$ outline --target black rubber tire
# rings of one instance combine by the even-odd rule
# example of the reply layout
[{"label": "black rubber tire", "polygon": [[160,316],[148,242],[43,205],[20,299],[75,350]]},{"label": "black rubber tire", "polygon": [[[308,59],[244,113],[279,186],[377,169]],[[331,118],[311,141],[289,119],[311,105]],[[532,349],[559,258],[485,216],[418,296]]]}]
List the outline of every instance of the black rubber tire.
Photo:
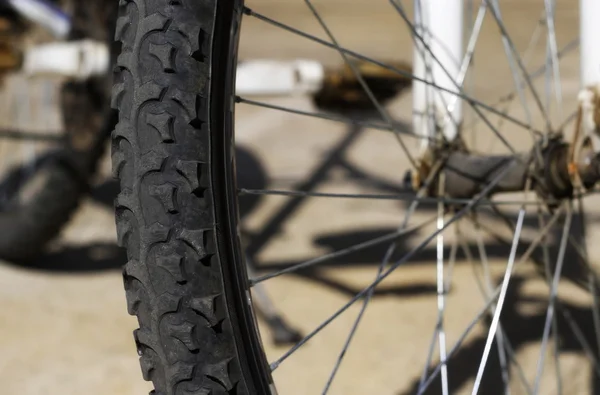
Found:
[{"label": "black rubber tire", "polygon": [[119,77],[114,87],[113,102],[119,112],[119,121],[113,135],[112,155],[114,175],[119,179],[121,190],[115,204],[118,239],[127,248],[128,262],[123,272],[129,313],[138,317],[139,327],[134,334],[144,378],[153,382],[155,395],[196,394],[269,394],[271,382],[248,300],[246,270],[242,263],[236,227],[236,204],[231,194],[234,178],[232,135],[232,92],[238,25],[242,10],[241,1],[223,0],[121,0],[116,36],[123,46],[117,64]]},{"label": "black rubber tire", "polygon": [[[103,77],[89,79],[85,81],[70,81],[63,86],[61,92],[61,108],[65,127],[66,143],[61,152],[50,160],[41,160],[36,166],[35,172],[44,172],[48,174],[38,193],[25,203],[19,203],[14,200],[8,202],[7,207],[0,207],[0,259],[16,262],[25,262],[33,260],[40,256],[48,242],[55,238],[70,219],[89,189],[88,183],[96,171],[97,165],[105,150],[106,143],[115,124],[115,117],[109,106],[110,90],[112,83],[112,73]],[[105,41],[112,45],[117,6],[112,0],[75,1],[73,20],[74,25],[69,37],[70,41],[88,38]],[[89,142],[85,148],[78,148],[69,143],[84,134]],[[9,196],[17,194],[20,187],[26,185],[26,181],[21,183]],[[5,173],[3,182],[10,175]]]},{"label": "black rubber tire", "polygon": [[47,242],[56,236],[78,206],[80,197],[83,193],[83,186],[71,172],[66,164],[53,160],[42,165],[44,169],[36,170],[48,172],[43,185],[37,194],[26,204],[15,207],[6,207],[6,211],[0,214],[0,259],[16,262],[26,262],[34,259],[40,254]]}]

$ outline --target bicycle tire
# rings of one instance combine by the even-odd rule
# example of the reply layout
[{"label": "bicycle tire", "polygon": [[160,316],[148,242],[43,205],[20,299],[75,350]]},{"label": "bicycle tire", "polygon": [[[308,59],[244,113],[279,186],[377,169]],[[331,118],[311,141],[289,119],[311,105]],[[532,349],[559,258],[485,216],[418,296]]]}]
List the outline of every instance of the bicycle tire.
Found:
[{"label": "bicycle tire", "polygon": [[48,175],[38,193],[26,204],[10,207],[4,212],[0,213],[0,258],[15,262],[28,262],[38,257],[47,243],[57,235],[79,205],[80,200],[85,188],[66,166],[55,161],[55,162],[43,165],[44,169],[39,171],[46,171]]},{"label": "bicycle tire", "polygon": [[177,1],[161,0],[121,1],[116,37],[121,43],[121,53],[117,60],[117,77],[112,100],[119,112],[119,121],[113,133],[112,157],[114,175],[119,179],[121,190],[115,204],[118,238],[121,245],[127,247],[128,261],[124,270],[124,280],[129,313],[138,317],[139,327],[134,333],[144,379],[153,382],[155,394],[270,394],[271,380],[249,304],[246,269],[242,262],[236,228],[237,215],[236,202],[232,199],[234,172],[232,141],[232,94],[237,29],[242,10],[240,2],[212,0]]}]

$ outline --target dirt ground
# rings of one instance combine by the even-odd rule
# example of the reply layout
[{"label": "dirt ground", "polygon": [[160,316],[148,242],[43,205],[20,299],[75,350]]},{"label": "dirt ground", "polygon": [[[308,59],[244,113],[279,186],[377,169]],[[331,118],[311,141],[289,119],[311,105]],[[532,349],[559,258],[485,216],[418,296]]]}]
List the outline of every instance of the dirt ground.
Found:
[{"label": "dirt ground", "polygon": [[[106,160],[96,188],[47,256],[31,267],[0,263],[0,392],[7,395],[144,394],[152,388],[142,380],[132,335],[137,322],[127,315],[120,268],[126,257],[117,246],[111,205],[116,186],[108,176],[110,164]],[[293,189],[301,185],[313,191],[339,193],[393,193],[401,183],[409,164],[391,133],[348,128],[343,125],[239,104],[236,123],[239,145],[261,161],[271,189]],[[437,319],[436,268],[436,246],[433,242],[379,285],[348,350],[330,392],[336,394],[411,394],[417,389]],[[246,230],[255,236],[249,250],[258,266],[266,272],[392,232],[400,225],[407,204],[388,200],[291,199],[287,197],[266,197],[243,213]],[[292,326],[307,334],[373,280],[387,245],[358,252],[301,274],[285,276],[265,283],[277,309],[283,312]],[[410,35],[388,1],[358,0],[319,0],[314,2],[343,46],[379,59],[412,61]],[[502,324],[519,365],[530,383],[535,379],[547,304],[546,286],[529,264],[516,268],[505,304]],[[320,393],[363,303],[358,302],[285,362],[273,373],[281,395]],[[240,58],[316,59],[333,66],[342,63],[339,54],[250,18],[244,21]],[[514,87],[498,28],[488,15],[475,54],[474,74],[468,84],[470,94],[487,103],[494,103]],[[446,301],[445,325],[447,348],[451,348],[485,303],[473,272],[475,266],[459,251]],[[560,374],[563,394],[586,394],[600,391],[591,362],[560,312]],[[448,365],[450,393],[470,394],[489,326],[479,323]],[[518,50],[524,51],[543,8],[543,1],[502,0],[502,16]],[[326,37],[302,1],[248,0],[247,5],[259,12],[320,37]],[[559,293],[565,307],[589,343],[596,343],[588,295],[571,284],[564,284]],[[560,67],[564,100],[562,114],[571,114],[579,87],[577,50],[562,58]],[[578,11],[571,0],[558,1],[556,20],[559,49],[578,36]],[[500,283],[506,265],[509,248],[483,232],[493,283]],[[481,151],[507,152],[482,123],[468,130],[466,141]],[[502,384],[497,353],[492,352],[480,394],[499,394]],[[552,340],[543,373],[539,394],[558,394]],[[571,234],[582,238],[577,225],[586,220],[588,242],[596,231],[595,198],[588,198],[586,218],[575,215]],[[401,124],[411,125],[411,96],[409,92],[390,104],[389,110]],[[405,236],[393,257],[397,258],[420,243],[436,228],[429,226]],[[532,143],[528,131],[508,125],[502,129],[510,143],[523,150]],[[536,208],[527,206],[522,244],[535,238],[539,226]],[[275,104],[309,111],[315,108],[307,97],[290,97],[271,101]],[[460,225],[477,266],[477,245],[472,224],[463,220]],[[501,221],[484,209],[481,222],[511,240]],[[270,361],[279,357],[287,348],[273,346],[268,328],[260,322]],[[545,42],[543,38],[531,54],[527,69],[534,70],[544,62]],[[53,97],[40,82],[31,90],[45,109],[52,105]],[[410,223],[414,225],[437,215],[432,205],[418,209]],[[27,127],[34,116],[5,110],[5,116],[21,127]],[[4,102],[20,100],[20,79],[6,86]],[[518,379],[519,369],[513,363],[511,394],[527,393]],[[449,257],[457,227],[444,232],[444,257]],[[249,166],[240,179],[250,188],[257,188],[255,171]],[[530,94],[526,100],[536,127],[544,126]],[[517,103],[511,109],[511,115],[524,120],[527,114]],[[592,261],[600,257],[600,248],[593,243],[587,243]],[[559,124],[559,110],[552,108],[552,123]],[[436,380],[428,394],[442,393]],[[559,227],[551,236],[556,245],[561,237]],[[578,259],[569,251],[565,267]],[[470,125],[475,116],[467,111],[465,124]],[[59,126],[56,115],[44,123]],[[518,208],[506,209],[514,221]],[[534,83],[544,93],[543,77]]]}]

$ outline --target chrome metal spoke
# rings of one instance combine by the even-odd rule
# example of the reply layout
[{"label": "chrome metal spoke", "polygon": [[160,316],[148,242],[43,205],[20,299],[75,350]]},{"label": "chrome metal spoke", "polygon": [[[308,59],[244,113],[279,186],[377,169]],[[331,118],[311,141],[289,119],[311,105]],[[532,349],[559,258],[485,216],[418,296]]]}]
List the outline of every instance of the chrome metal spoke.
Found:
[{"label": "chrome metal spoke", "polygon": [[[459,86],[463,87],[464,85],[468,70],[472,63],[475,47],[476,46],[486,13],[487,9],[483,1],[480,6],[472,29],[467,44],[466,52],[462,61],[457,78],[457,82]],[[455,95],[453,102],[449,105],[451,105],[450,111],[452,111],[457,99]]]},{"label": "chrome metal spoke", "polygon": [[[447,294],[452,287],[451,279],[452,277],[453,271],[456,261],[458,249],[458,243],[454,240],[451,247],[449,254],[448,273],[447,281],[445,285]],[[458,221],[455,226],[456,232],[460,231],[460,221]]]},{"label": "chrome metal spoke", "polygon": [[[552,321],[552,335],[554,339],[554,361],[556,373],[557,385],[557,390],[559,394],[562,394],[562,377],[560,365],[560,348],[558,338],[559,335],[557,317],[553,314]],[[544,269],[547,283],[551,286],[552,280],[550,258],[547,240],[542,241],[542,250],[544,262]],[[540,229],[544,227],[544,219],[541,207],[538,207],[538,223]]]},{"label": "chrome metal spoke", "polygon": [[[503,96],[491,106],[495,108],[500,106],[504,103],[507,104],[504,110],[499,110],[505,115],[507,115],[511,104],[516,97],[516,92],[513,91]],[[579,45],[579,39],[573,39],[558,52],[558,58],[559,60],[566,55],[576,50]],[[533,80],[545,75],[546,63],[538,68],[533,72],[529,74],[529,78]],[[577,112],[575,111],[569,115],[569,116],[556,130],[563,130],[571,122],[575,120]],[[467,128],[473,128],[480,120],[476,119],[467,126]],[[497,128],[501,128],[501,122],[506,118],[500,117],[500,122]],[[527,52],[523,59],[527,59]],[[527,48],[531,48],[531,45]]]},{"label": "chrome metal spoke", "polygon": [[[323,391],[322,394],[326,395],[328,392],[338,371],[342,361],[345,356],[350,344],[363,317],[368,305],[371,300],[375,290],[375,288],[371,288],[365,297],[360,310],[353,324],[344,344],[340,353],[337,358],[334,366]],[[388,248],[384,257],[379,265],[375,280],[377,280],[387,265],[395,249],[395,243]]]},{"label": "chrome metal spoke", "polygon": [[[483,271],[485,282],[484,288],[479,284],[483,297],[488,297],[493,288],[489,266],[488,255],[482,238],[479,222],[474,215],[472,219],[475,227],[475,235],[479,257]],[[509,370],[506,359],[505,351],[507,348],[505,336],[501,324],[499,324],[499,328],[496,334],[496,343],[498,350],[498,354],[502,377],[505,388],[505,393],[509,394],[509,387],[510,377]],[[491,306],[490,312],[492,316],[495,314],[495,307]],[[479,283],[481,282],[477,276],[476,277]]]},{"label": "chrome metal spoke", "polygon": [[572,220],[572,206],[568,204],[565,222],[563,226],[563,230],[557,260],[557,264],[555,269],[550,291],[550,300],[546,315],[546,319],[544,327],[540,356],[538,360],[538,364],[536,378],[534,388],[534,392],[538,394],[543,372],[546,350],[547,345],[554,312],[558,289],[558,285],[562,271],[569,233]]},{"label": "chrome metal spoke", "polygon": [[419,224],[409,228],[405,228],[355,245],[293,265],[278,271],[250,279],[251,286],[253,286],[267,280],[286,274],[298,271],[310,267],[362,250],[396,239],[403,235],[409,234],[425,227],[435,222],[437,218],[433,217],[425,221],[424,221]]},{"label": "chrome metal spoke", "polygon": [[596,354],[593,350],[580,326],[577,323],[572,317],[568,309],[563,306],[558,300],[556,306],[558,310],[561,314],[569,326],[572,332],[582,347],[583,351],[591,362],[592,362],[593,368],[597,376],[600,377],[600,364],[597,358]]},{"label": "chrome metal spoke", "polygon": [[[462,345],[466,338],[477,324],[486,314],[491,306],[501,293],[501,287],[497,287],[495,291],[492,295],[478,312],[475,317],[466,328],[450,350],[448,354],[448,360],[452,357]],[[438,364],[436,368],[432,372],[421,386],[417,392],[417,395],[422,395],[441,371],[441,364]]]},{"label": "chrome metal spoke", "polygon": [[491,13],[499,28],[502,34],[503,38],[510,51],[513,55],[519,69],[525,81],[531,92],[535,102],[545,120],[547,130],[552,130],[550,119],[537,92],[521,58],[516,49],[511,39],[501,18],[499,4],[498,0],[495,0],[493,4],[491,4],[491,0],[485,0],[490,7]]},{"label": "chrome metal spoke", "polygon": [[[561,48],[557,55],[557,57],[559,60],[566,55],[576,50],[579,46],[579,39],[575,38]],[[530,72],[529,77],[532,81],[544,75],[547,67],[545,63],[539,67],[531,73]],[[515,98],[516,93],[517,92],[513,91],[501,97],[498,101],[493,104],[494,107],[499,105],[504,102],[511,101]]]},{"label": "chrome metal spoke", "polygon": [[[357,59],[365,61],[419,82],[439,90],[461,98],[474,108],[479,107],[499,116],[516,125],[526,129],[531,129],[530,125],[523,121],[503,113],[501,111],[462,92],[440,86],[426,79],[418,77],[411,73],[380,61],[340,46],[336,46],[333,44],[317,37],[263,15],[245,6],[244,10],[245,14],[256,18],[262,21],[322,45],[342,52]],[[534,129],[535,132],[541,133],[541,131]]]},{"label": "chrome metal spoke", "polygon": [[563,131],[570,124],[576,120],[577,116],[577,110],[575,110],[563,121],[557,129],[559,131]]},{"label": "chrome metal spoke", "polygon": [[349,66],[354,76],[357,80],[373,105],[384,120],[394,133],[394,135],[404,153],[411,164],[415,169],[419,169],[417,163],[410,153],[410,151],[394,126],[394,122],[386,109],[381,105],[364,79],[352,61],[348,57],[346,53],[342,51],[337,40],[319,13],[314,6],[311,0],[305,0],[305,3],[320,25],[327,35],[331,42],[337,50],[347,66]]},{"label": "chrome metal spoke", "polygon": [[[493,304],[500,294],[502,289],[502,283],[500,286],[496,287],[489,298],[460,336],[451,349],[448,354],[448,359],[451,359],[452,357],[462,345],[468,335],[478,322],[486,313]],[[541,241],[548,233],[552,228],[552,227],[564,210],[564,206],[560,206],[556,211],[546,226],[536,237],[530,244],[519,260],[519,261],[514,264],[515,269],[529,258],[539,245]],[[441,368],[439,364],[438,364],[421,387],[417,394],[420,395],[425,391],[437,376],[439,373]]]},{"label": "chrome metal spoke", "polygon": [[[356,199],[392,200],[403,201],[411,201],[416,198],[414,193],[398,194],[399,195],[387,194],[365,194],[361,193],[357,194],[332,193],[307,191],[280,190],[254,189],[238,188],[238,195],[267,195],[280,196],[303,197],[333,198]],[[477,206],[491,205],[496,206],[513,205],[538,206],[542,204],[534,201],[516,200],[493,200],[483,199]],[[447,204],[456,204],[461,205],[469,203],[471,199],[462,198],[436,197],[416,197],[420,203],[436,203],[441,202]]]},{"label": "chrome metal spoke", "polygon": [[[512,47],[511,42],[504,30],[501,29],[502,33],[502,40],[506,56],[508,61],[516,91],[526,116],[527,121],[531,126],[532,122],[532,118],[526,98],[524,90],[525,86],[521,82],[521,78],[519,74],[517,62],[513,53],[514,47]],[[496,0],[492,6],[492,13],[497,22],[503,25],[499,7],[498,0]],[[523,71],[527,76],[527,71],[523,64]],[[485,2],[489,5],[489,0]],[[535,142],[535,136],[532,136]]]},{"label": "chrome metal spoke", "polygon": [[[436,238],[436,250],[437,260],[436,267],[437,289],[438,325],[438,341],[440,357],[440,361],[442,365],[441,373],[442,389],[442,395],[449,395],[448,382],[447,356],[446,343],[446,335],[444,327],[445,297],[444,264],[444,237],[441,231],[444,227],[444,205],[441,201],[438,205],[437,227],[436,227],[439,232]],[[438,196],[443,196],[445,179],[442,173],[440,177]]]},{"label": "chrome metal spoke", "polygon": [[[537,45],[540,38],[540,33],[542,24],[544,20],[542,15],[538,24],[537,24],[526,48],[524,52],[523,59],[524,64],[527,65],[529,62],[530,57]],[[525,87],[525,81],[520,81],[516,87],[515,91],[511,92],[508,96],[498,102],[495,106],[498,105],[498,106],[502,104],[504,100],[506,104],[504,108],[504,113],[508,113],[514,102],[514,100]],[[497,127],[499,130],[504,124],[504,118],[500,118],[498,122]],[[546,66],[542,66],[542,71]],[[529,78],[533,78],[531,73]]]},{"label": "chrome metal spoke", "polygon": [[[423,47],[429,54],[429,55],[436,63],[459,92],[464,95],[464,90],[452,76],[443,64],[433,52],[422,36],[416,30],[409,20],[400,3],[396,0],[390,0],[390,2],[394,7],[412,32],[413,38],[416,37]],[[490,129],[493,133],[507,148],[512,154],[516,153],[516,151],[512,145],[498,131],[495,127],[477,106],[469,100],[466,100],[473,110]],[[531,124],[527,122],[525,127],[527,130],[531,130]],[[442,89],[443,88],[434,84],[430,84],[438,89]],[[414,80],[418,80],[415,76]]]},{"label": "chrome metal spoke", "polygon": [[[516,89],[498,102],[494,106],[499,106],[505,103],[503,111],[507,115],[510,110],[516,97],[520,98],[521,102],[525,102],[523,90],[527,86],[524,81],[519,80],[518,76],[513,72],[513,76],[516,82]],[[537,45],[541,35],[541,27],[544,21],[544,13],[543,13],[531,36],[523,55],[523,63],[527,65],[532,54]],[[500,118],[497,123],[497,127],[499,131],[505,125],[504,118]],[[492,141],[487,151],[493,151],[493,143],[496,141]],[[527,106],[527,119],[529,119],[531,124],[530,112]],[[542,75],[545,68],[545,65],[540,68],[542,71]],[[529,76],[533,81],[533,73]],[[511,61],[511,66],[514,64]]]},{"label": "chrome metal spoke", "polygon": [[[508,365],[506,359],[505,354],[509,357],[510,361],[515,367],[520,380],[527,394],[533,394],[524,372],[523,368],[518,361],[515,352],[510,343],[501,324],[499,324],[496,342],[498,348],[500,367],[501,367],[502,377],[505,387],[508,391],[510,378]],[[460,230],[458,222],[457,225],[457,238],[459,238],[461,248],[469,264],[473,269],[476,283],[481,294],[486,302],[493,291],[493,286],[490,279],[485,286],[477,270],[478,267],[475,263],[469,247]],[[485,251],[480,231],[476,230],[477,243],[482,243],[482,247],[478,246],[478,251]],[[489,264],[482,265],[484,277],[489,277]],[[491,317],[494,313],[494,307],[492,304],[488,310]],[[482,260],[487,261],[487,253],[484,252]],[[478,227],[478,222],[471,218],[474,224]]]},{"label": "chrome metal spoke", "polygon": [[[561,305],[560,301],[558,299],[554,301],[556,307],[561,313],[567,322],[573,333],[582,347],[586,355],[592,364],[597,375],[600,377],[600,365],[596,356],[596,354],[592,349],[583,332],[575,320],[571,316],[569,311]],[[549,231],[557,220],[564,209],[565,205],[563,203],[558,210],[556,210],[550,221],[545,224],[544,229],[541,230],[536,240],[541,240],[545,238]],[[571,244],[578,253],[582,259],[587,259],[582,254],[578,245],[576,244]],[[529,255],[535,250],[533,243],[524,255]],[[569,236],[569,242],[575,243],[573,239]]]},{"label": "chrome metal spoke", "polygon": [[520,380],[523,385],[525,392],[529,395],[533,395],[533,393],[526,376],[523,368],[516,358],[516,353],[504,331],[501,325],[499,328],[499,332],[503,334],[503,339],[506,352],[511,360],[511,361],[516,368],[518,375]]},{"label": "chrome metal spoke", "polygon": [[505,167],[475,198],[446,222],[443,228],[435,231],[423,241],[404,255],[402,258],[395,262],[386,270],[371,284],[364,288],[339,309],[332,315],[285,353],[281,357],[271,364],[271,370],[275,370],[280,364],[298,349],[328,325],[357,301],[369,292],[399,267],[425,248],[438,234],[442,232],[457,220],[472,210],[482,198],[489,194],[493,189],[506,175],[515,163],[513,159]]},{"label": "chrome metal spoke", "polygon": [[[476,80],[475,75],[475,68],[472,59],[472,53],[474,53],[474,44],[472,50],[470,50],[471,46],[471,38],[475,29],[478,25],[478,18],[474,18],[475,0],[468,0],[467,4],[466,17],[469,22],[469,30],[468,34],[469,38],[467,42],[467,47],[466,54],[470,57],[469,64],[471,65],[470,70],[469,77],[465,79],[464,85],[467,92],[473,92],[475,89],[475,84]],[[475,118],[471,112],[465,111],[463,118],[463,125],[470,124]],[[477,147],[477,134],[473,128],[471,134],[470,147]],[[480,9],[486,5],[481,2]],[[484,8],[484,12],[486,12],[488,8]],[[481,26],[483,22],[483,18],[482,17]],[[477,15],[479,17],[479,10]]]},{"label": "chrome metal spoke", "polygon": [[419,384],[418,391],[420,391],[425,384],[427,377],[428,370],[432,360],[435,349],[436,341],[438,339],[439,329],[439,315],[436,319],[436,324],[429,344],[425,367],[422,373]]},{"label": "chrome metal spoke", "polygon": [[[436,320],[436,324],[429,344],[426,361],[424,367],[421,377],[419,385],[419,390],[426,380],[429,367],[433,358],[433,354],[435,350],[436,341],[439,337],[440,323],[440,314],[439,310]],[[448,273],[444,286],[445,292],[448,293],[450,289],[452,270],[455,264],[458,247],[458,243],[454,239],[449,256]],[[459,228],[460,220],[454,224],[455,234]]]},{"label": "chrome metal spoke", "polygon": [[[551,64],[552,74],[554,78],[554,91],[556,99],[558,119],[562,119],[562,90],[560,76],[560,69],[558,59],[558,50],[555,27],[554,19],[556,4],[555,0],[545,0],[544,3],[545,7],[546,21],[548,37],[548,55],[547,57]],[[550,111],[549,105],[546,111]]]},{"label": "chrome metal spoke", "polygon": [[[323,395],[327,394],[340,366],[343,359],[363,317],[367,307],[373,296],[375,287],[368,291],[360,310],[347,337],[343,347],[337,359],[323,391]],[[432,172],[424,184],[417,193],[407,211],[402,222],[397,231],[402,231],[406,228],[411,217],[414,213],[419,203],[418,197],[424,194],[428,189],[431,183],[435,178],[440,169],[441,163],[437,163],[434,167]],[[390,244],[379,266],[375,281],[380,277],[383,271],[388,264],[398,244],[394,242]]]},{"label": "chrome metal spoke", "polygon": [[277,105],[236,96],[236,102],[239,103],[280,111],[303,116],[337,122],[349,125],[353,125],[377,130],[390,132],[394,131],[414,139],[423,140],[433,140],[426,136],[419,136],[408,131],[397,128],[393,128],[384,124],[365,121],[357,119],[353,119],[348,117],[338,116],[327,113],[305,111],[287,107]]},{"label": "chrome metal spoke", "polygon": [[480,363],[472,392],[472,395],[476,395],[479,389],[487,361],[491,348],[492,343],[495,337],[506,294],[508,289],[509,281],[511,277],[514,266],[516,256],[517,248],[520,238],[523,222],[525,215],[525,208],[521,208],[518,216],[517,223],[509,257],[500,293],[490,328],[488,334],[481,362]]}]

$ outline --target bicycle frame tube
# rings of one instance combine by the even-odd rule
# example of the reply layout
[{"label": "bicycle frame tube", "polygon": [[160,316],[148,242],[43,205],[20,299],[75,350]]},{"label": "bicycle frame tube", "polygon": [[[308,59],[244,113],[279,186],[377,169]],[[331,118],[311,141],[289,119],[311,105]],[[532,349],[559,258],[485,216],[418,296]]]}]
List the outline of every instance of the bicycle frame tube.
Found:
[{"label": "bicycle frame tube", "polygon": [[600,83],[600,46],[599,42],[600,34],[600,1],[596,0],[580,0],[580,68],[582,88],[592,85]]},{"label": "bicycle frame tube", "polygon": [[2,2],[7,3],[25,18],[30,20],[44,27],[53,33],[57,38],[64,38],[69,33],[71,26],[70,18],[61,9],[50,3],[44,0],[1,0]]},{"label": "bicycle frame tube", "polygon": [[[414,15],[416,32],[413,49],[414,53],[414,61],[413,72],[416,76],[433,82],[437,85],[454,91],[458,90],[454,82],[458,80],[463,53],[463,0],[414,0]],[[427,85],[421,82],[413,81],[413,126],[415,134],[423,136],[434,137],[437,130],[441,130],[448,141],[452,141],[457,135],[459,126],[462,120],[462,102],[456,96]],[[426,148],[430,140],[423,139],[421,145],[422,150]],[[447,115],[451,110],[451,118]]]}]

